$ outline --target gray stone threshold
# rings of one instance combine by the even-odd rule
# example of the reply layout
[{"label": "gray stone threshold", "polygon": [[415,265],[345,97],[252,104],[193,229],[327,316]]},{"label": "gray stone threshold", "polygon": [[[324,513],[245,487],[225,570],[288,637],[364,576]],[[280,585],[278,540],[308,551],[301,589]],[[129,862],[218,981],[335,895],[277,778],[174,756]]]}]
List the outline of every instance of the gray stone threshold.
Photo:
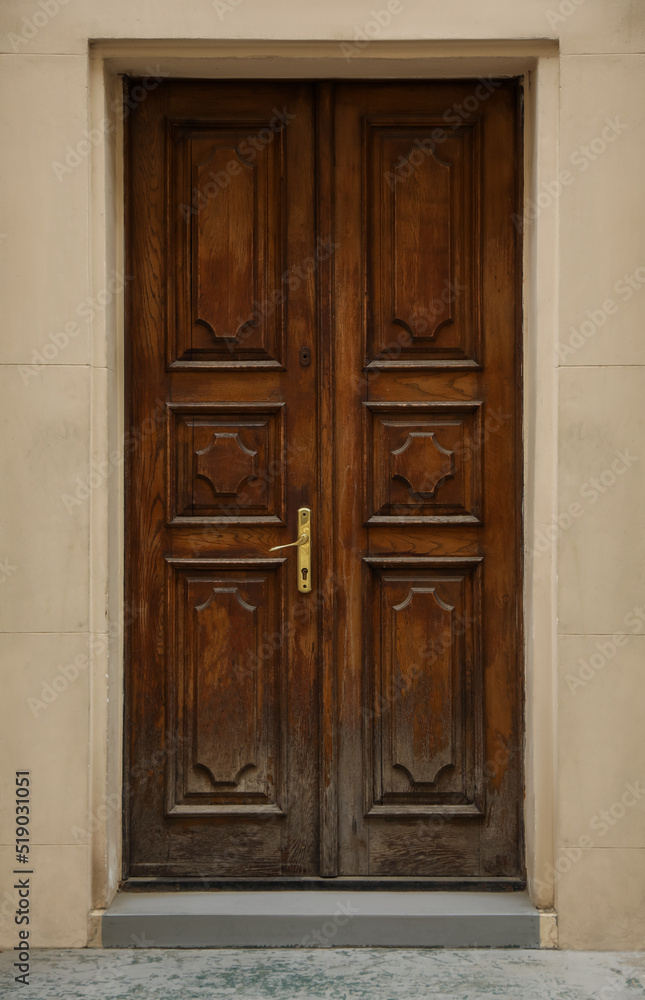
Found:
[{"label": "gray stone threshold", "polygon": [[540,948],[540,915],[525,892],[487,892],[281,891],[233,892],[120,892],[102,916],[99,945],[109,948],[351,947]]}]

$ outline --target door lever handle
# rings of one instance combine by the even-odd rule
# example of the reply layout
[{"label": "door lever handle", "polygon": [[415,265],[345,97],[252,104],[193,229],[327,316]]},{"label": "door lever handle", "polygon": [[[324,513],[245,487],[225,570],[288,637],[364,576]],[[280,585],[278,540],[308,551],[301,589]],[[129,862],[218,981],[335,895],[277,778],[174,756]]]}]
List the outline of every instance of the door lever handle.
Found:
[{"label": "door lever handle", "polygon": [[298,591],[302,593],[310,593],[312,588],[311,571],[311,510],[307,507],[300,507],[298,511],[298,523],[299,535],[296,541],[272,547],[269,551],[275,551],[291,547],[297,547],[298,551],[297,558],[297,583]]},{"label": "door lever handle", "polygon": [[296,541],[289,543],[272,547],[268,551],[275,551],[286,548],[296,546],[304,545],[309,540],[307,535],[303,533]]}]

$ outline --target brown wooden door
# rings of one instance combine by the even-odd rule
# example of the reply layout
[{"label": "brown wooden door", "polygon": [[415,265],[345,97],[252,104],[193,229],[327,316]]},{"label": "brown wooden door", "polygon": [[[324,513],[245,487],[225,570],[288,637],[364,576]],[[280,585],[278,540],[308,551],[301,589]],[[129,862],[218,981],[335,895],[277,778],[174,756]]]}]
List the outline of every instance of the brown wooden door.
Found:
[{"label": "brown wooden door", "polygon": [[[460,885],[522,879],[519,258],[512,218],[519,196],[518,90],[515,82],[315,83],[164,82],[131,114],[128,143],[127,423],[126,597],[135,609],[126,647],[126,874],[130,879],[225,880],[370,876],[444,880]],[[296,538],[298,507],[312,508],[311,591],[297,591],[296,548],[269,551]]]}]

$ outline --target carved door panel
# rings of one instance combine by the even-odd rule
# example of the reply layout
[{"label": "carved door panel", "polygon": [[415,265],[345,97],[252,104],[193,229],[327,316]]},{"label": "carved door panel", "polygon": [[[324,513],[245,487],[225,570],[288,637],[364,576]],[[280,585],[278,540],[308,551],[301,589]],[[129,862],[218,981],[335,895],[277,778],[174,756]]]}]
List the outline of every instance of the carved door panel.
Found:
[{"label": "carved door panel", "polygon": [[[521,877],[521,738],[520,489],[518,241],[511,219],[519,195],[517,89],[512,83],[474,81],[460,84],[340,84],[335,91],[335,173],[335,204],[343,235],[335,254],[336,396],[335,484],[337,500],[336,563],[342,583],[336,606],[337,655],[343,671],[338,704],[339,872],[485,881]],[[346,455],[363,457],[348,470]],[[348,474],[354,478],[355,490],[345,488]]]},{"label": "carved door panel", "polygon": [[129,303],[127,375],[130,425],[141,436],[128,461],[127,587],[134,603],[142,607],[130,626],[126,781],[130,877],[270,877],[318,872],[318,605],[315,595],[298,595],[290,551],[268,550],[295,537],[298,506],[314,504],[318,488],[317,367],[300,364],[300,347],[316,345],[315,265],[325,252],[316,241],[314,187],[302,181],[314,167],[313,90],[301,85],[210,84],[185,81],[161,86],[136,108],[129,132],[129,273],[134,276]]},{"label": "carved door panel", "polygon": [[[243,880],[364,876],[448,880],[450,884],[521,883],[521,736],[519,259],[512,219],[519,191],[517,87],[511,82],[336,84],[167,81],[136,106],[128,128],[127,359],[126,598],[133,610],[126,646],[126,874],[130,880]],[[311,592],[298,592],[296,549],[269,550],[296,539],[298,507],[312,508]]]}]

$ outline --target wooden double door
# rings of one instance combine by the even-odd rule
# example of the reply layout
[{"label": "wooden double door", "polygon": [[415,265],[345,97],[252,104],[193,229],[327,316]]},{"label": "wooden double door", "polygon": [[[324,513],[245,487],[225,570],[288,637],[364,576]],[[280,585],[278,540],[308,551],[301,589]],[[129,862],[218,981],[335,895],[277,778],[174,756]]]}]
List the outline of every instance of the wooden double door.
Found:
[{"label": "wooden double door", "polygon": [[[136,105],[127,122],[127,401],[126,606],[132,609],[127,637],[125,791],[126,877],[202,884],[341,876],[436,880],[434,884],[522,884],[521,439],[519,253],[513,221],[520,193],[519,92],[515,81],[361,83],[165,81]],[[299,567],[300,546],[274,549],[298,539],[300,509],[310,510],[309,567]]]}]

